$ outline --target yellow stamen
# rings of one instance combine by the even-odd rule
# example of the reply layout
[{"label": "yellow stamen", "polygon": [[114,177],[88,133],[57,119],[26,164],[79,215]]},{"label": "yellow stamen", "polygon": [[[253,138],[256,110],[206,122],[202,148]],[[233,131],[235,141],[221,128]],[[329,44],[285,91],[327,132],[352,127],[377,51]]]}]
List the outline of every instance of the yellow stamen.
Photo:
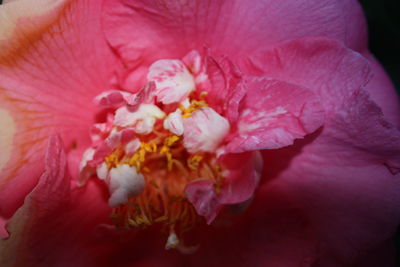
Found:
[{"label": "yellow stamen", "polygon": [[196,155],[194,156],[190,158],[189,158],[187,163],[189,168],[192,170],[197,170],[201,161],[202,161],[203,157],[199,155]]},{"label": "yellow stamen", "polygon": [[187,108],[180,106],[179,109],[183,112],[182,117],[185,118],[191,117],[193,112],[203,107],[207,107],[208,105],[204,99],[204,98],[208,93],[204,91],[200,95],[201,100],[193,100],[190,102],[190,106]]}]

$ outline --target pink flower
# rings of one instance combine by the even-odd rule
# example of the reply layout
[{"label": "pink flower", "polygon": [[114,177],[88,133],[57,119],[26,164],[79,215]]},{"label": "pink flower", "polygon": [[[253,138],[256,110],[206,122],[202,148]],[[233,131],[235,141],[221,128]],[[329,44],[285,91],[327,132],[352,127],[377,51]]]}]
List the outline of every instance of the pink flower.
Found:
[{"label": "pink flower", "polygon": [[[390,81],[366,47],[366,26],[359,5],[354,0],[284,1],[207,1],[59,0],[10,0],[0,7],[0,168],[1,172],[0,199],[1,233],[6,238],[0,241],[0,261],[2,266],[155,266],[218,266],[224,264],[241,266],[383,266],[391,256],[391,238],[399,222],[400,106]],[[185,226],[193,229],[185,234]]]}]

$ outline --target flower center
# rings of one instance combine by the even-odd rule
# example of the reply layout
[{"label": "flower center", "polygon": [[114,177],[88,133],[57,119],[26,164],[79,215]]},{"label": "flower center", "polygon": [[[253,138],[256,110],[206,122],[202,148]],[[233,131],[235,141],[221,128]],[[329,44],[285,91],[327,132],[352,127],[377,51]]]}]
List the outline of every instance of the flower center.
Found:
[{"label": "flower center", "polygon": [[204,81],[206,73],[199,66],[199,54],[192,52],[191,61],[183,62],[179,60],[159,60],[150,66],[147,78],[148,82],[145,88],[135,94],[123,91],[113,90],[99,95],[95,100],[107,110],[107,121],[95,124],[91,133],[93,144],[84,154],[80,167],[80,178],[82,183],[92,176],[96,176],[108,185],[110,193],[109,204],[113,209],[111,217],[117,227],[142,228],[155,224],[162,224],[169,232],[166,248],[174,248],[181,245],[176,233],[180,234],[204,222],[203,218],[197,214],[196,209],[186,196],[185,189],[188,184],[199,179],[211,182],[215,194],[220,194],[224,180],[223,173],[224,167],[218,163],[217,152],[230,128],[228,121],[209,106],[206,100],[207,93],[199,90],[199,82]]}]

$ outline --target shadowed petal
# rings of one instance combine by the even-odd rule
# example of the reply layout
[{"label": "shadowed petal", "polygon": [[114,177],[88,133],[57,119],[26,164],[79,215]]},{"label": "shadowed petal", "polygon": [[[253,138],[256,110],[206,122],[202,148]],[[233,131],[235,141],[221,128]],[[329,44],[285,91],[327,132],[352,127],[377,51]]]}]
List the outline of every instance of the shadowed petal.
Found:
[{"label": "shadowed petal", "polygon": [[67,173],[66,164],[67,160],[60,137],[50,137],[45,163],[45,170],[35,188],[28,194],[22,207],[16,212],[8,223],[9,238],[0,241],[0,248],[2,252],[0,258],[0,263],[5,266],[72,266],[91,266],[96,260],[88,250],[96,249],[94,231],[96,225],[107,221],[106,217],[109,210],[100,190],[92,182],[84,189],[71,186],[71,180]]}]

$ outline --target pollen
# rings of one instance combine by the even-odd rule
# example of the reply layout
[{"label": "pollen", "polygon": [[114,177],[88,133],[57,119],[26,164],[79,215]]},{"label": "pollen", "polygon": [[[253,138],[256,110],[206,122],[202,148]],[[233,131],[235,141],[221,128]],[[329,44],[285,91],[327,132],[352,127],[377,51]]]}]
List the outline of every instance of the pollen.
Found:
[{"label": "pollen", "polygon": [[122,153],[123,152],[119,149],[117,149],[109,155],[104,159],[107,165],[107,168],[110,169],[115,167],[119,165],[120,164],[120,160]]},{"label": "pollen", "polygon": [[190,101],[190,103],[189,107],[184,107],[182,104],[179,108],[182,112],[182,117],[185,118],[191,117],[192,113],[200,108],[204,107],[208,107],[208,105],[204,98],[207,94],[207,92],[202,92],[200,95],[200,100],[194,100]]},{"label": "pollen", "polygon": [[[115,224],[120,227],[131,228],[144,228],[154,224],[159,224],[164,225],[168,229],[172,228],[177,234],[182,234],[200,224],[204,223],[204,219],[197,214],[193,206],[187,199],[184,193],[185,187],[189,182],[200,177],[211,180],[222,185],[223,179],[221,172],[221,167],[216,163],[215,154],[210,153],[192,154],[188,152],[185,148],[181,137],[174,135],[163,129],[161,123],[156,125],[153,133],[142,137],[141,144],[137,151],[127,160],[130,166],[135,167],[144,177],[147,184],[143,193],[138,196],[129,199],[128,204],[114,208],[112,216]],[[110,166],[120,164],[125,161],[124,156],[122,156],[116,151],[107,157],[107,161],[111,161]],[[168,248],[175,248],[172,244]]]}]

